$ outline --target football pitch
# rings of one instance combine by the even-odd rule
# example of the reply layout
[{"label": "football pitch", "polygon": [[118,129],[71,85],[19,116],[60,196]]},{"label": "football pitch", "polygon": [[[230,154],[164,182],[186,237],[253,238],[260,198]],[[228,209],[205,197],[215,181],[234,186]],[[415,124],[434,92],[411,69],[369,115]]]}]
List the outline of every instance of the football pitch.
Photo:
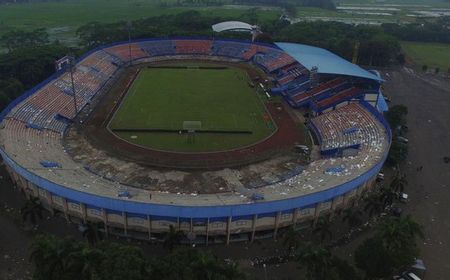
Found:
[{"label": "football pitch", "polygon": [[[275,126],[265,109],[262,98],[256,90],[250,86],[246,71],[238,68],[228,67],[220,69],[204,68],[198,68],[205,65],[197,64],[193,67],[181,68],[145,68],[141,70],[110,122],[110,127],[114,133],[125,140],[139,145],[161,150],[183,152],[204,152],[228,150],[252,144],[267,137],[273,133]],[[196,127],[197,133],[187,133],[186,122],[195,122],[201,126]]]}]

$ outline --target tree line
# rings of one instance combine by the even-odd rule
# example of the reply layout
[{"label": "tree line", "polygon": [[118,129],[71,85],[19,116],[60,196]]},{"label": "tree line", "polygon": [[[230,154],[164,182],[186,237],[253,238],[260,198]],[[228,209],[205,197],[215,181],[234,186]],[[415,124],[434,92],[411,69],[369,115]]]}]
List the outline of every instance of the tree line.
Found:
[{"label": "tree line", "polygon": [[404,25],[386,23],[382,25],[383,30],[388,34],[392,35],[401,40],[410,41],[427,42],[450,43],[450,37],[449,33],[450,27],[450,15],[445,17],[441,17],[433,21],[421,21],[416,23],[412,23]]},{"label": "tree line", "polygon": [[120,280],[124,279],[135,280],[164,279],[170,280],[181,279],[191,280],[214,279],[223,280],[230,279],[246,279],[246,275],[232,262],[228,263],[210,253],[188,248],[178,248],[163,256],[151,258],[146,258],[142,250],[138,247],[125,245],[118,243],[104,241],[91,245],[68,238],[62,239],[47,235],[40,235],[35,238],[31,247],[30,259],[34,265],[33,279],[38,280]]}]

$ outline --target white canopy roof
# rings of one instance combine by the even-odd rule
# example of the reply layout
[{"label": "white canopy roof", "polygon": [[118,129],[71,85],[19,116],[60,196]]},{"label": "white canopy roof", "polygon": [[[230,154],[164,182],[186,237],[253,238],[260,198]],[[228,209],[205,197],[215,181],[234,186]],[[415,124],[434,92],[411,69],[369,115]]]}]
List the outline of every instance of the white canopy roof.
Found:
[{"label": "white canopy roof", "polygon": [[251,30],[255,27],[251,25],[250,24],[238,21],[225,21],[227,22],[223,22],[212,25],[212,28],[214,32],[219,32],[231,30],[238,31],[253,31]]}]

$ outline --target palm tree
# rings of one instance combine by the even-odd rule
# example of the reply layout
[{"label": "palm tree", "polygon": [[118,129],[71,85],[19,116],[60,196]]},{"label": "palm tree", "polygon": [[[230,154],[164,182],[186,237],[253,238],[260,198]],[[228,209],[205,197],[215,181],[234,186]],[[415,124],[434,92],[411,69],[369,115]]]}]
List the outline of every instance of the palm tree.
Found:
[{"label": "palm tree", "polygon": [[394,191],[398,193],[399,193],[403,192],[408,183],[406,177],[406,175],[401,175],[400,172],[398,172],[390,184],[390,188]]},{"label": "palm tree", "polygon": [[379,198],[383,204],[383,208],[385,208],[385,207],[393,204],[394,200],[397,196],[397,194],[394,190],[389,187],[382,187],[380,191],[380,196]]},{"label": "palm tree", "polygon": [[301,267],[306,268],[306,273],[307,279],[327,279],[332,269],[333,263],[333,258],[330,252],[322,247],[313,245],[311,243],[307,243],[300,247],[297,252],[297,259]]},{"label": "palm tree", "polygon": [[42,219],[43,217],[43,211],[44,209],[41,204],[40,200],[36,197],[33,197],[28,200],[27,200],[25,204],[21,209],[20,211],[22,216],[22,220],[24,223],[28,221],[30,222],[32,226],[36,226],[38,221]]},{"label": "palm tree", "polygon": [[184,235],[183,231],[177,230],[171,225],[170,224],[169,230],[170,231],[166,233],[165,239],[163,245],[171,251],[175,248],[174,247],[181,244],[181,240],[183,239]]},{"label": "palm tree", "polygon": [[75,274],[79,272],[70,268],[74,268],[71,264],[70,257],[72,253],[80,250],[79,243],[73,241],[68,239],[60,240],[52,236],[38,236],[33,242],[30,249],[31,249],[30,258],[34,263],[36,268],[34,278],[39,279],[70,279],[70,276],[75,277]]},{"label": "palm tree", "polygon": [[381,212],[384,208],[384,207],[379,195],[369,195],[365,200],[366,205],[365,203],[364,211],[368,213],[369,217],[373,217],[376,214]]},{"label": "palm tree", "polygon": [[69,255],[68,267],[74,270],[79,272],[81,276],[81,279],[99,279],[100,271],[100,267],[101,261],[108,257],[105,253],[95,248],[85,247]]},{"label": "palm tree", "polygon": [[294,250],[298,248],[302,241],[303,237],[300,232],[300,231],[296,229],[293,227],[289,227],[287,231],[286,230],[283,236],[283,245],[289,250]]},{"label": "palm tree", "polygon": [[423,230],[421,225],[414,221],[410,215],[398,218],[396,217],[391,217],[388,219],[378,227],[377,232],[378,236],[382,239],[388,250],[403,248],[403,246],[409,246],[417,237],[424,238]]},{"label": "palm tree", "polygon": [[345,210],[344,211],[344,215],[341,220],[348,223],[350,227],[354,227],[358,226],[362,223],[363,219],[362,218],[363,214],[361,210],[357,209],[349,208]]},{"label": "palm tree", "polygon": [[332,232],[330,228],[331,225],[329,219],[324,217],[320,217],[317,222],[313,230],[313,233],[319,235],[321,243],[323,243],[327,237],[330,239],[332,239]]},{"label": "palm tree", "polygon": [[191,260],[190,267],[192,267],[196,275],[196,279],[216,279],[221,269],[220,264],[216,258],[210,254],[199,252],[198,254],[197,252],[195,259]]},{"label": "palm tree", "polygon": [[82,225],[83,229],[82,234],[83,237],[87,239],[88,243],[91,247],[95,246],[95,244],[99,241],[101,237],[98,230],[98,225],[99,224],[88,221],[87,223]]}]

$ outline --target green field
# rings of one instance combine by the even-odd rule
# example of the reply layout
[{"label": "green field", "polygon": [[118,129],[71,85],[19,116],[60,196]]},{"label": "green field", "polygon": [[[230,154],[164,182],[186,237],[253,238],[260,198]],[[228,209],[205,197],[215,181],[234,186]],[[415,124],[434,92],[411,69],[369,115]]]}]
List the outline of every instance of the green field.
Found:
[{"label": "green field", "polygon": [[[215,7],[165,7],[161,4],[169,5],[177,0],[71,0],[61,1],[37,2],[18,4],[0,4],[0,35],[9,30],[16,29],[33,30],[37,28],[46,28],[52,39],[57,39],[74,45],[77,43],[75,33],[78,27],[92,21],[105,22],[112,22],[133,20],[169,14],[176,14],[190,10],[196,10],[206,15],[227,18],[237,18],[246,12],[249,8]],[[269,10],[265,10],[259,9],[257,13],[259,20],[272,20],[278,18],[280,14],[279,9]]]},{"label": "green field", "polygon": [[250,134],[196,133],[193,140],[186,134],[164,132],[114,132],[121,137],[136,144],[162,150],[178,151],[183,152],[216,151],[232,149],[254,143],[270,135],[275,129],[274,125],[266,113],[263,103],[255,89],[249,86],[247,73],[243,70],[237,68],[215,69],[170,69],[166,68],[158,69],[153,68],[142,70],[129,90],[128,94],[115,114],[110,124],[110,129],[159,129],[182,130],[184,121],[201,121],[202,130],[252,131]]},{"label": "green field", "polygon": [[447,72],[447,70],[450,66],[450,45],[448,44],[429,43],[409,42],[402,42],[401,44],[403,49],[407,55],[414,63],[418,67],[422,67],[423,65],[427,65],[429,69],[434,69],[439,66],[440,71]]}]

